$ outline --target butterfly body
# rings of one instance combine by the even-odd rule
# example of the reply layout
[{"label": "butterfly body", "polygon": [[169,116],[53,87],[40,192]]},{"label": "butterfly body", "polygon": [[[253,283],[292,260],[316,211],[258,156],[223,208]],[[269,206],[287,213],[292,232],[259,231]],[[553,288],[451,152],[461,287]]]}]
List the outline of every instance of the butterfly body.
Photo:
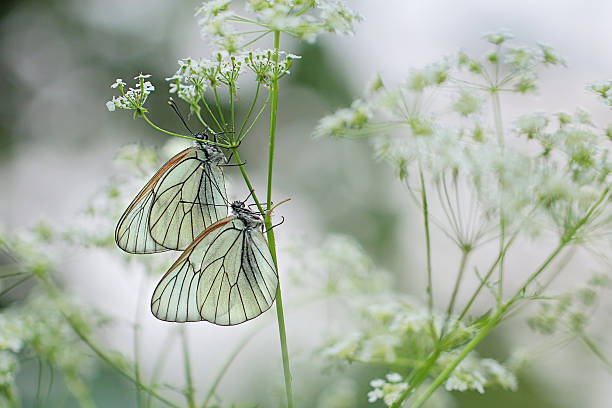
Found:
[{"label": "butterfly body", "polygon": [[115,233],[115,239],[118,246],[126,252],[139,254],[154,253],[169,250],[183,250],[206,228],[227,215],[226,194],[223,173],[220,166],[226,162],[224,154],[218,147],[198,140],[194,146],[180,152],[163,165],[143,188],[128,207],[119,221]]},{"label": "butterfly body", "polygon": [[232,214],[210,226],[193,241],[161,280],[154,292],[151,304],[151,311],[158,319],[175,322],[198,321],[204,320],[220,325],[234,325],[253,319],[269,309],[274,301],[278,284],[277,271],[266,241],[260,229],[263,223],[259,215],[245,208],[242,202],[231,203]]}]

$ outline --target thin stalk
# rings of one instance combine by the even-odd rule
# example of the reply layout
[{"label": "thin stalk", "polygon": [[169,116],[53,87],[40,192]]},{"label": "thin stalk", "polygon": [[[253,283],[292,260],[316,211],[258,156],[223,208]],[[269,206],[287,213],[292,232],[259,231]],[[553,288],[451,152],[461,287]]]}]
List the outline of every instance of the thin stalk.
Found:
[{"label": "thin stalk", "polygon": [[[499,147],[503,154],[504,148],[504,144],[503,123],[501,111],[501,105],[499,96],[499,92],[497,89],[498,84],[497,83],[499,75],[499,61],[496,65],[495,82],[495,88],[492,89],[491,94],[493,102],[494,119]],[[504,253],[503,249],[505,244],[505,225],[504,212],[502,207],[503,201],[503,189],[500,193],[500,242],[499,249],[500,253],[499,268],[498,287],[497,302],[498,306],[502,303],[503,293],[503,281],[504,259]],[[498,54],[500,49],[498,45]]]},{"label": "thin stalk", "polygon": [[0,293],[0,298],[13,289],[18,286],[27,281],[31,276],[32,275],[28,275],[5,289],[1,292]]},{"label": "thin stalk", "polygon": [[[546,259],[537,270],[533,272],[527,280],[518,288],[513,296],[508,301],[501,305],[483,328],[461,351],[452,363],[443,370],[434,380],[430,385],[417,399],[412,406],[412,408],[419,408],[428,400],[431,395],[450,375],[453,371],[467,356],[488,334],[501,320],[504,316],[504,313],[517,301],[522,297],[526,289],[552,262],[563,249],[571,242],[578,230],[584,226],[599,206],[607,197],[610,189],[606,188],[596,203],[587,212],[584,217],[580,220],[564,235],[556,248]],[[409,394],[405,392],[400,397],[405,397]]]},{"label": "thin stalk", "polygon": [[497,304],[500,305],[502,301],[503,297],[503,276],[505,253],[505,220],[503,215],[503,211],[500,207],[500,236],[499,259],[499,268],[498,283]]},{"label": "thin stalk", "polygon": [[500,102],[499,93],[495,87],[491,91],[492,100],[493,104],[494,118],[495,123],[498,142],[499,147],[503,150],[504,148],[504,142],[503,125],[501,111],[501,106]]},{"label": "thin stalk", "polygon": [[198,141],[218,146],[226,148],[230,147],[224,144],[212,141],[206,140],[201,140],[194,137],[175,133],[161,128],[156,125],[152,122],[150,120],[144,113],[140,116],[142,116],[147,123],[155,129],[166,134],[177,137],[190,140]]},{"label": "thin stalk", "polygon": [[195,395],[195,390],[193,384],[193,379],[191,366],[190,361],[191,361],[189,349],[188,340],[184,326],[180,326],[180,334],[182,342],[182,346],[184,362],[184,368],[186,380],[186,392],[185,396],[187,400],[189,408],[196,408]]},{"label": "thin stalk", "polygon": [[212,385],[207,394],[206,398],[202,404],[202,408],[207,408],[209,402],[213,397],[218,386],[236,357],[239,355],[242,350],[251,340],[260,329],[260,328],[244,337],[239,343],[228,357],[221,369],[217,375]]},{"label": "thin stalk", "polygon": [[462,320],[466,315],[474,302],[478,296],[480,292],[486,284],[491,276],[495,270],[501,259],[507,252],[514,240],[518,236],[515,233],[511,238],[506,244],[503,251],[499,253],[496,259],[486,274],[481,281],[479,285],[468,302],[459,316],[458,320]]},{"label": "thin stalk", "polygon": [[427,375],[432,367],[435,365],[440,354],[440,350],[436,348],[430,355],[420,368],[419,367],[415,374],[409,381],[409,388],[404,391],[393,403],[389,408],[399,408],[407,397],[410,396],[413,391],[418,388],[427,377]]},{"label": "thin stalk", "polygon": [[[124,367],[114,362],[112,358],[108,355],[99,347],[95,344],[81,328],[79,322],[78,322],[58,304],[60,313],[78,336],[97,356],[108,364],[124,377],[160,401],[173,408],[180,408],[180,407],[159,394],[156,391],[142,383],[138,383],[135,377]],[[57,288],[47,276],[39,276],[40,280],[48,291],[52,298],[59,302],[61,297]]]},{"label": "thin stalk", "polygon": [[[276,131],[278,100],[278,95],[279,91],[277,74],[278,72],[278,61],[280,49],[280,31],[274,31],[274,50],[273,59],[275,66],[275,74],[272,82],[271,93],[270,129],[269,136],[268,174],[267,193],[266,209],[270,210],[272,206],[272,181]],[[286,395],[288,408],[294,408],[292,382],[289,363],[289,359],[285,324],[280,282],[279,279],[276,295],[276,306],[284,374]],[[276,253],[275,238],[270,215],[268,214],[264,217],[264,221],[267,231],[268,245],[270,249],[275,266],[278,274],[278,263]]]},{"label": "thin stalk", "polygon": [[425,391],[417,399],[412,405],[412,408],[416,408],[420,407],[428,400],[431,395],[448,377],[461,362],[488,334],[497,324],[500,321],[505,308],[500,308],[491,318],[487,324],[461,351],[455,360],[449,365],[439,374]]},{"label": "thin stalk", "polygon": [[581,330],[578,334],[579,339],[586,345],[589,349],[603,364],[610,374],[612,372],[612,364],[610,361],[600,348]]},{"label": "thin stalk", "polygon": [[140,325],[139,318],[141,314],[140,309],[141,301],[145,287],[146,277],[142,276],[140,281],[137,298],[137,305],[135,310],[134,323],[133,349],[134,357],[134,371],[136,382],[136,391],[137,405],[139,408],[144,406],[143,403],[142,393],[140,385],[142,383],[141,379],[140,362]]},{"label": "thin stalk", "polygon": [[255,105],[258,99],[259,92],[260,90],[261,84],[262,83],[258,82],[255,94],[253,101],[245,118],[238,133],[238,139],[240,140],[244,129],[248,121],[249,120]]},{"label": "thin stalk", "polygon": [[260,213],[264,214],[265,212],[263,207],[256,194],[249,177],[245,170],[243,162],[236,147],[231,148],[233,154],[239,166],[241,173],[249,191]]},{"label": "thin stalk", "polygon": [[235,91],[234,84],[233,82],[229,82],[228,86],[229,90],[230,102],[231,124],[231,129],[229,130],[233,131],[235,128]]},{"label": "thin stalk", "polygon": [[427,286],[426,290],[428,302],[428,311],[431,318],[430,320],[431,332],[433,338],[436,337],[433,312],[434,304],[433,296],[432,273],[431,246],[430,234],[429,217],[427,193],[423,172],[421,166],[419,166],[419,172],[421,188],[421,198],[423,217],[425,236],[426,252],[427,274]]},{"label": "thin stalk", "polygon": [[215,115],[213,113],[210,107],[206,101],[203,95],[202,95],[201,99],[203,104],[205,108],[209,114],[213,119],[213,120],[219,129],[219,131],[223,131],[225,129],[224,128],[219,122]]},{"label": "thin stalk", "polygon": [[264,111],[268,104],[270,99],[270,95],[268,97],[264,103],[256,116],[253,120],[250,125],[242,135],[239,140],[239,144],[246,137],[260,117]]},{"label": "thin stalk", "polygon": [[213,129],[204,121],[198,109],[195,112],[197,117],[200,122],[209,132],[213,134],[215,133]]},{"label": "thin stalk", "polygon": [[218,96],[218,94],[216,88],[217,87],[213,87],[213,91],[217,108],[219,113],[219,116],[220,118],[223,123],[221,126],[221,130],[226,130],[226,128],[225,119],[222,111],[220,102]]},{"label": "thin stalk", "polygon": [[462,249],[462,254],[459,268],[450,301],[447,310],[444,325],[441,331],[440,336],[441,340],[444,336],[449,322],[454,309],[455,304],[460,285],[462,281],[467,262],[471,249]]},{"label": "thin stalk", "polygon": [[42,361],[40,357],[37,358],[38,362],[38,373],[37,378],[36,399],[36,406],[40,407],[41,405],[42,407],[41,394],[42,374],[43,367],[42,365]]},{"label": "thin stalk", "polygon": [[[175,340],[175,332],[171,330],[166,337],[161,347],[157,357],[155,361],[150,379],[151,388],[154,387],[157,383],[165,366],[165,365],[170,354],[166,351],[172,349],[172,344]],[[147,394],[146,407],[149,408],[152,406],[152,399],[151,395]]]}]

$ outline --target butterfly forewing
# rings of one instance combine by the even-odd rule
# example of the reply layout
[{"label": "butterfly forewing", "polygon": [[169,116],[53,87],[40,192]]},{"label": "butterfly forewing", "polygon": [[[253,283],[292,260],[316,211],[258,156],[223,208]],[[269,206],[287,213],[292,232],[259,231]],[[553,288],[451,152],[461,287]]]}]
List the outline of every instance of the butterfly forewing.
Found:
[{"label": "butterfly forewing", "polygon": [[268,310],[274,301],[278,280],[272,257],[262,233],[256,229],[247,227],[244,221],[232,215],[220,221],[205,231],[190,245],[162,279],[155,290],[152,300],[152,313],[161,320],[181,322],[206,320],[219,325],[235,325],[251,319]]},{"label": "butterfly forewing", "polygon": [[117,245],[127,252],[142,254],[159,252],[169,250],[183,250],[207,227],[227,215],[225,186],[222,172],[217,161],[211,160],[202,149],[193,147],[181,151],[162,166],[130,204],[117,225],[115,236]]},{"label": "butterfly forewing", "polygon": [[195,149],[163,177],[159,184],[156,196],[151,209],[149,221],[151,237],[159,244],[168,249],[184,250],[207,227],[227,216],[226,193],[223,174],[218,164],[210,161],[202,150]]},{"label": "butterfly forewing", "polygon": [[178,153],[162,166],[143,188],[130,204],[122,216],[115,230],[115,239],[118,246],[126,252],[142,254],[159,252],[169,250],[158,244],[151,235],[149,224],[149,217],[159,181],[187,156],[195,148],[189,148]]}]

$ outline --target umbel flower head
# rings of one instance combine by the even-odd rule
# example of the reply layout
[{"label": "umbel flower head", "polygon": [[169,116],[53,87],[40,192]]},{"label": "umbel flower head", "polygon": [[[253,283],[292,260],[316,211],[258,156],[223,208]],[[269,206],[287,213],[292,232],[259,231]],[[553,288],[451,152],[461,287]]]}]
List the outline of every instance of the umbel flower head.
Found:
[{"label": "umbel flower head", "polygon": [[[233,54],[238,52],[256,40],[274,31],[284,32],[294,37],[310,42],[314,42],[318,35],[323,33],[352,34],[354,24],[363,19],[360,15],[348,8],[342,0],[250,0],[245,2],[245,7],[241,12],[232,7],[232,0],[213,0],[204,2],[197,10],[196,14],[203,38],[212,43],[218,48]],[[258,28],[253,31],[253,25]]]},{"label": "umbel flower head", "polygon": [[151,77],[151,75],[142,73],[134,78],[137,82],[134,88],[127,88],[127,84],[122,79],[118,78],[110,87],[114,89],[119,89],[121,96],[114,96],[111,100],[106,103],[108,110],[112,112],[117,109],[128,110],[135,110],[134,115],[137,116],[148,111],[143,107],[148,97],[155,89],[151,82],[144,80]]}]

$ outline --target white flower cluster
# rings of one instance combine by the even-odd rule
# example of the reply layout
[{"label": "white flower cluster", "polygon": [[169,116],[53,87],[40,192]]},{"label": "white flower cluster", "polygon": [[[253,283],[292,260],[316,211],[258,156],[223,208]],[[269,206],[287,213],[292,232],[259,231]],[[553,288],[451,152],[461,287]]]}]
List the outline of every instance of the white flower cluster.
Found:
[{"label": "white flower cluster", "polygon": [[386,406],[391,406],[404,391],[408,389],[409,385],[407,382],[403,381],[403,377],[397,373],[388,373],[385,379],[375,379],[370,382],[370,386],[374,388],[373,390],[368,392],[368,402],[373,403],[379,400],[382,400]]},{"label": "white flower cluster", "polygon": [[110,87],[115,89],[118,88],[121,94],[120,96],[113,96],[112,100],[108,101],[106,104],[108,110],[112,112],[117,109],[138,111],[142,110],[149,94],[155,90],[154,86],[148,81],[144,81],[152,75],[142,74],[142,73],[133,78],[138,81],[134,88],[127,88],[126,90],[127,85],[121,78],[117,79]]},{"label": "white flower cluster", "polygon": [[[317,291],[330,295],[352,296],[360,294],[370,294],[379,293],[390,289],[390,274],[385,270],[378,268],[360,245],[351,236],[333,235],[325,238],[319,245],[313,247],[311,243],[295,240],[283,248],[283,252],[291,255],[288,267],[289,276],[297,284],[302,286],[307,285]],[[312,271],[306,278],[304,275],[303,270]]]},{"label": "white flower cluster", "polygon": [[[82,346],[77,343],[77,336],[58,310],[58,305],[46,296],[39,293],[34,296],[30,296],[23,306],[7,308],[0,316],[0,388],[14,388],[14,378],[19,367],[18,362],[24,355],[30,358],[34,355],[54,365],[69,381],[74,378],[81,377],[90,371],[91,362]],[[83,322],[83,330],[89,330],[85,325],[87,320],[79,316],[79,320]],[[77,309],[70,306],[70,312],[77,317]],[[65,303],[66,311],[69,306]]]},{"label": "white flower cluster", "polygon": [[[323,355],[329,359],[348,362],[355,361],[386,366],[400,365],[413,366],[417,363],[433,349],[435,334],[440,332],[445,323],[445,316],[437,313],[432,317],[426,308],[409,303],[404,300],[394,299],[393,295],[387,293],[383,296],[375,298],[371,296],[359,300],[354,298],[354,307],[362,311],[364,328],[360,331],[353,332],[350,336],[344,335],[330,342],[327,347],[323,349]],[[451,329],[445,338],[445,347],[452,349],[463,344],[472,337],[475,329],[453,319],[447,324]]]},{"label": "white flower cluster", "polygon": [[597,94],[601,97],[605,104],[612,107],[612,80],[606,82],[596,83],[589,85],[589,89]]},{"label": "white flower cluster", "polygon": [[[487,386],[496,385],[502,387],[503,389],[515,391],[518,385],[516,377],[513,373],[497,361],[493,359],[487,358],[479,359],[473,352],[460,363],[449,377],[445,383],[445,389],[448,391],[465,391],[472,390],[480,393],[484,393]],[[443,354],[440,358],[441,367],[452,362],[457,356],[457,351]]]},{"label": "white flower cluster", "polygon": [[[462,79],[465,67],[472,76],[491,78],[484,71],[487,65],[464,54],[459,54],[458,69],[452,68],[448,60],[411,72],[407,80],[394,88],[387,88],[378,77],[374,82],[375,86],[368,86],[364,97],[354,101],[351,107],[341,109],[321,120],[313,133],[314,137],[372,137],[376,156],[389,162],[396,169],[398,176],[413,185],[419,183],[416,175],[421,167],[432,178],[443,202],[449,188],[470,196],[461,198],[465,201],[476,198],[479,219],[486,222],[476,227],[477,234],[470,234],[471,226],[449,224],[449,235],[459,244],[472,244],[475,238],[486,239],[489,221],[496,223],[500,210],[510,223],[520,222],[534,234],[552,220],[555,228],[561,233],[570,226],[593,204],[610,180],[612,127],[603,132],[594,127],[587,113],[581,110],[572,115],[561,113],[555,115],[533,114],[517,118],[514,123],[514,135],[526,136],[528,143],[540,144],[541,150],[499,149],[499,132],[486,127],[479,113],[482,99],[491,97],[491,93],[507,87],[533,86],[519,78],[531,78],[536,65],[558,64],[563,62],[546,46],[541,45],[539,50],[522,47],[507,48],[505,43],[510,37],[506,32],[486,36],[495,46],[495,62],[503,65],[500,72],[508,77],[499,83],[479,84]],[[611,93],[612,83],[591,86],[602,98]],[[443,203],[452,215],[460,210],[455,202]],[[448,117],[449,105],[460,117]]]},{"label": "white flower cluster", "polygon": [[290,73],[290,69],[294,60],[302,57],[280,51],[277,64],[274,58],[274,50],[257,50],[230,55],[226,52],[219,52],[215,54],[213,59],[201,58],[202,59],[185,58],[178,61],[179,67],[173,76],[166,78],[170,85],[170,93],[175,93],[182,99],[195,108],[202,99],[206,89],[226,85],[236,87],[236,83],[241,73],[246,70],[253,71],[256,81],[268,87],[273,79],[279,79]]},{"label": "white flower cluster", "polygon": [[557,332],[562,332],[569,335],[574,335],[585,336],[585,329],[590,317],[594,315],[599,304],[599,300],[604,294],[604,290],[609,291],[612,287],[612,281],[607,274],[596,274],[588,281],[587,285],[574,291],[551,297],[550,301],[540,303],[539,311],[533,315],[529,317],[528,322],[529,327],[540,334],[551,335]]},{"label": "white flower cluster", "polygon": [[[213,43],[218,47],[232,54],[239,51],[252,42],[245,39],[245,35],[252,34],[258,34],[262,36],[273,31],[280,31],[307,41],[313,42],[320,33],[352,34],[354,24],[363,19],[359,14],[349,9],[342,0],[250,0],[246,2],[246,8],[242,15],[231,9],[231,0],[214,0],[205,2],[197,9],[196,14],[201,30],[202,36]],[[261,29],[255,32],[248,30],[241,31],[239,25],[252,24]]]}]

